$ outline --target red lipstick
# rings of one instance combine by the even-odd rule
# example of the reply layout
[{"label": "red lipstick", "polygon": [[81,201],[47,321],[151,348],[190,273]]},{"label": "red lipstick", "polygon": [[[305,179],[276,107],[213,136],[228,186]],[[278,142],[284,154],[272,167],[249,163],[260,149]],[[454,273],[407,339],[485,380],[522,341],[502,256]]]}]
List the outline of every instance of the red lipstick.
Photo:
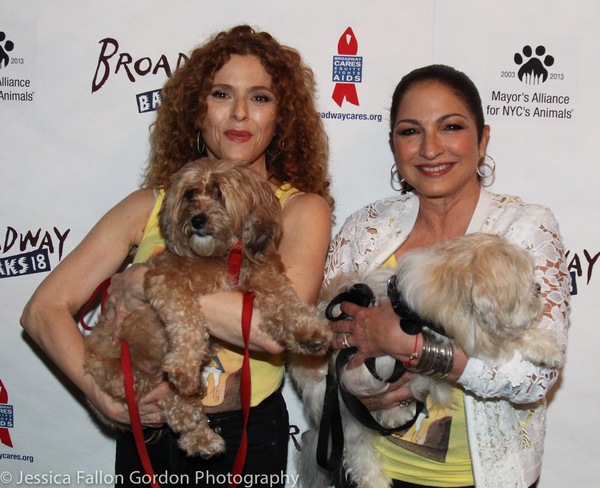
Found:
[{"label": "red lipstick", "polygon": [[248,141],[252,137],[251,133],[247,131],[235,130],[229,130],[224,133],[226,137],[233,142],[239,143],[243,143]]}]

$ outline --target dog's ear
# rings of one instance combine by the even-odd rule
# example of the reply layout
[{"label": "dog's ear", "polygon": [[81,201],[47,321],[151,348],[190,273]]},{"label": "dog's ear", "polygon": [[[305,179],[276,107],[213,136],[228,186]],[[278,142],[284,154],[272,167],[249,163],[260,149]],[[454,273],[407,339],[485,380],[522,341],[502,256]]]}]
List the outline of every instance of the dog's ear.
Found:
[{"label": "dog's ear", "polygon": [[193,201],[197,192],[198,181],[207,173],[209,166],[206,159],[189,162],[172,176],[165,195],[164,200],[158,215],[160,227],[164,237],[167,249],[181,256],[190,256],[189,251],[177,244],[182,241],[183,237],[181,233],[186,224],[181,221],[183,207]]},{"label": "dog's ear", "polygon": [[278,227],[271,222],[266,222],[253,218],[245,228],[243,239],[243,249],[246,257],[252,261],[259,262],[261,255],[272,255],[276,249],[276,244],[280,239],[280,233]]},{"label": "dog's ear", "polygon": [[159,225],[165,240],[166,248],[180,255],[180,250],[175,249],[177,240],[174,235],[176,231],[174,226],[177,225],[178,217],[182,203],[182,188],[181,179],[173,178],[171,185],[166,193],[158,215]]},{"label": "dog's ear", "polygon": [[527,252],[505,241],[500,241],[483,249],[479,249],[472,265],[474,272],[472,294],[474,309],[483,323],[487,324],[490,332],[498,337],[513,338],[537,321],[541,312],[541,301],[534,281],[533,264]]},{"label": "dog's ear", "polygon": [[281,216],[282,210],[279,202],[273,191],[265,181],[253,181],[252,187],[253,199],[249,217],[245,223],[242,236],[243,242],[243,249],[246,257],[252,261],[261,261],[260,256],[270,256],[275,252],[282,235],[281,224]]}]

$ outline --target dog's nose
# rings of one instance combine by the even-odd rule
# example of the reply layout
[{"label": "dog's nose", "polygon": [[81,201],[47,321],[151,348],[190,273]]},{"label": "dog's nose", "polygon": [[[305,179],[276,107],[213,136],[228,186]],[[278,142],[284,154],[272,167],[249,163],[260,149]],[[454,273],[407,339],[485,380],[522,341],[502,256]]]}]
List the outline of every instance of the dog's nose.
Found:
[{"label": "dog's nose", "polygon": [[207,217],[203,214],[198,214],[200,215],[195,215],[191,218],[191,222],[192,226],[195,230],[199,230],[203,228],[206,225],[207,221]]}]

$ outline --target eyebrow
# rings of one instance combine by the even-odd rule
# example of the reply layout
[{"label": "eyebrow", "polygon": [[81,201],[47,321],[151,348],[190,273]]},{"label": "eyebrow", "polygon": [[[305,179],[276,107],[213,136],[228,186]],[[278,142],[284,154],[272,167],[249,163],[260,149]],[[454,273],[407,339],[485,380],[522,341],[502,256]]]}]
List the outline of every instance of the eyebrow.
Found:
[{"label": "eyebrow", "polygon": [[[256,85],[250,87],[249,91],[261,90],[265,90],[274,93],[273,89],[266,86],[260,85]],[[229,84],[223,83],[219,83],[217,84],[213,84],[212,89],[220,87],[233,89],[234,87],[235,86]]]},{"label": "eyebrow", "polygon": [[[458,113],[450,113],[452,114],[447,114],[442,116],[435,121],[438,122],[442,122],[447,119],[456,116],[458,116],[464,119],[468,119],[465,115]],[[415,125],[420,125],[420,123],[415,119],[400,119],[402,120],[398,120],[394,126],[394,128],[401,123],[407,123]]]}]

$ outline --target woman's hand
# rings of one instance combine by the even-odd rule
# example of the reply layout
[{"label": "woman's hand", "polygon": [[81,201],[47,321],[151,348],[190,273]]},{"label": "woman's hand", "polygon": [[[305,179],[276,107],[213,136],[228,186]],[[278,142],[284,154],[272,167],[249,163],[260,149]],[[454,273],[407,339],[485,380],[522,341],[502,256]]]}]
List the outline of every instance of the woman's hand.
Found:
[{"label": "woman's hand", "polygon": [[347,366],[349,370],[361,365],[367,358],[384,356],[388,355],[407,363],[414,350],[416,338],[403,332],[400,326],[400,318],[395,313],[390,302],[386,300],[382,302],[380,306],[365,308],[349,302],[342,302],[341,307],[342,311],[353,318],[353,320],[343,320],[330,323],[333,331],[342,334],[333,341],[332,346],[337,349],[343,349],[349,347],[357,347],[358,351]]},{"label": "woman's hand", "polygon": [[384,410],[394,408],[401,405],[405,402],[415,400],[410,389],[406,384],[413,376],[413,374],[407,371],[403,375],[398,381],[390,384],[387,391],[376,395],[368,396],[357,396],[369,411]]},{"label": "woman's hand", "polygon": [[118,342],[119,338],[120,327],[123,321],[128,317],[145,302],[147,301],[144,290],[144,278],[147,271],[148,267],[142,264],[134,264],[124,271],[113,276],[109,287],[107,291],[108,295],[105,304],[105,315],[107,325],[114,329],[113,342]]},{"label": "woman's hand", "polygon": [[[163,382],[152,390],[144,395],[138,403],[138,407],[142,425],[149,427],[160,427],[164,422],[163,416],[156,402],[166,396],[169,392],[169,383]],[[126,405],[116,402],[110,397],[103,392],[96,388],[94,392],[90,396],[90,400],[103,415],[112,420],[124,424],[131,424],[129,412]]]}]

